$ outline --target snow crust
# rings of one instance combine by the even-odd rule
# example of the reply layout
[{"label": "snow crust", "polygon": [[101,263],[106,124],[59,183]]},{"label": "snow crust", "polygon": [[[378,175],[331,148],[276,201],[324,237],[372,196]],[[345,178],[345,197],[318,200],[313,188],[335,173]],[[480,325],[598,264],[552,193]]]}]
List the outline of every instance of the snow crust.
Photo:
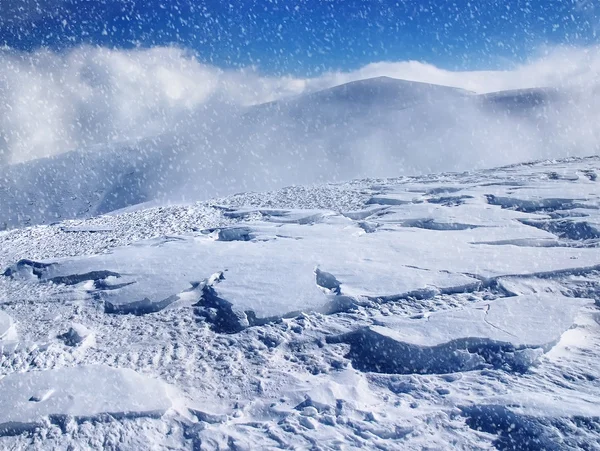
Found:
[{"label": "snow crust", "polygon": [[[600,240],[596,234],[600,203],[600,159],[589,158],[542,162],[473,172],[295,187],[264,193],[248,193],[187,205],[142,204],[108,215],[0,232],[0,325],[11,333],[0,338],[0,404],[20,407],[1,411],[0,449],[254,449],[258,448],[445,449],[451,444],[457,449],[596,449],[598,442],[600,318]],[[173,398],[172,388],[185,395]]]},{"label": "snow crust", "polygon": [[140,416],[162,416],[172,405],[165,384],[160,381],[143,376],[130,369],[116,369],[105,366],[98,365],[10,374],[0,380],[0,398],[3,408],[0,412],[0,435],[17,434],[43,426],[45,421],[64,421],[65,417],[77,420],[90,420],[105,415],[117,418],[130,418]]},{"label": "snow crust", "polygon": [[350,356],[359,368],[371,371],[398,373],[447,373],[494,366],[499,367],[503,366],[522,371],[533,365],[543,352],[548,352],[559,340],[562,334],[572,326],[580,309],[594,301],[590,300],[569,298],[558,295],[537,295],[509,297],[491,302],[477,302],[463,309],[432,313],[416,318],[390,318],[382,317],[374,319],[375,325],[341,337],[340,341],[351,344]]},{"label": "snow crust", "polygon": [[[465,184],[463,188],[415,185],[387,186],[385,196],[377,196],[379,207],[346,213],[323,210],[224,208],[223,215],[236,223],[228,226],[204,229],[185,235],[160,237],[111,250],[99,255],[37,261],[24,259],[8,268],[4,274],[13,278],[64,284],[104,302],[106,312],[145,314],[159,311],[173,304],[195,304],[218,310],[218,323],[233,331],[302,312],[332,313],[347,310],[371,301],[384,302],[409,296],[425,298],[438,294],[462,292],[493,285],[501,277],[575,272],[599,266],[600,262],[595,246],[570,246],[556,239],[564,236],[536,223],[553,223],[545,213],[567,208],[585,210],[585,218],[559,219],[575,224],[587,223],[597,212],[598,189],[584,184],[578,193],[586,193],[585,201],[568,200],[557,204],[557,190],[564,196],[570,190],[558,188],[549,181],[537,184],[535,197],[525,189],[517,190],[529,200],[520,200],[510,185]],[[590,235],[580,235],[581,241],[597,239]],[[403,204],[390,200],[403,197]],[[513,193],[511,199],[498,193]]]}]

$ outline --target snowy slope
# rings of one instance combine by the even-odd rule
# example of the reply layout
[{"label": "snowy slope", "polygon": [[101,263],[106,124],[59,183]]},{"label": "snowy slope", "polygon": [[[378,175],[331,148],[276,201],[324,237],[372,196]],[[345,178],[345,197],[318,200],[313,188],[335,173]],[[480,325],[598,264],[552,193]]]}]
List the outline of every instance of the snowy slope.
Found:
[{"label": "snowy slope", "polygon": [[132,143],[114,144],[62,154],[54,157],[0,168],[0,228],[49,223],[64,219],[89,217],[145,202],[186,202],[243,192],[276,189],[292,184],[307,184],[364,177],[388,177],[406,174],[418,174],[447,170],[464,170],[519,162],[528,159],[548,158],[565,155],[589,155],[597,151],[598,137],[593,128],[586,126],[591,122],[594,97],[565,91],[538,89],[477,96],[457,89],[381,77],[347,84],[323,91],[253,107],[242,113],[216,111],[208,120],[190,117],[169,134]]},{"label": "snowy slope", "polygon": [[499,169],[288,188],[270,192],[241,194],[193,204],[130,209],[108,215],[0,232],[0,403],[15,406],[0,413],[0,448],[17,449],[233,449],[281,448],[362,449],[600,449],[600,312],[600,158],[596,157],[507,166]]},{"label": "snowy slope", "polygon": [[245,115],[255,123],[272,120],[273,114],[285,119],[294,119],[293,124],[317,131],[326,127],[336,127],[351,121],[377,118],[384,119],[387,114],[424,104],[431,105],[461,99],[472,94],[467,91],[449,87],[395,79],[388,77],[378,77],[370,79],[355,81],[318,92],[272,102],[255,107]]}]

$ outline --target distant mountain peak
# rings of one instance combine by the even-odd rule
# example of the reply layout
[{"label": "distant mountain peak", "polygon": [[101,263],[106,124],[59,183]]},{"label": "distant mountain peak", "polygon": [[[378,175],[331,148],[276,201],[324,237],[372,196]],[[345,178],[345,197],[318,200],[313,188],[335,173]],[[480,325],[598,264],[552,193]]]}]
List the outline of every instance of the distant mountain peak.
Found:
[{"label": "distant mountain peak", "polygon": [[282,108],[291,108],[295,110],[307,110],[311,111],[325,107],[336,107],[344,105],[344,109],[349,107],[363,108],[367,107],[401,109],[421,103],[432,103],[444,98],[457,98],[474,93],[458,88],[395,78],[387,76],[374,77],[356,80],[313,92],[303,94],[290,98],[270,102],[254,107],[260,109],[273,107],[277,109]]}]

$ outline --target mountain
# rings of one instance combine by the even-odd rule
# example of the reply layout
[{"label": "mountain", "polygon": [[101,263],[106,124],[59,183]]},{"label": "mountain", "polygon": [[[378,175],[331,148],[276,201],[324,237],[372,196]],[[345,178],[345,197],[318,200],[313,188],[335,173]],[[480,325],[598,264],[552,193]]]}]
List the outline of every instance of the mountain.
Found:
[{"label": "mountain", "polygon": [[389,77],[378,77],[351,82],[331,88],[297,97],[267,103],[253,108],[247,115],[251,119],[260,120],[262,112],[267,119],[274,114],[280,114],[286,117],[300,122],[311,121],[322,125],[337,124],[371,115],[380,115],[413,107],[422,104],[435,104],[440,102],[459,99],[473,93],[456,88],[410,81],[394,79]]},{"label": "mountain", "polygon": [[209,120],[199,120],[193,115],[168,134],[129,143],[100,146],[0,168],[0,228],[44,223],[105,213],[145,202],[168,203],[204,199],[240,192],[276,189],[287,185],[346,180],[361,177],[385,177],[453,170],[466,170],[541,158],[553,158],[564,154],[583,155],[595,152],[598,140],[594,132],[592,98],[576,99],[567,91],[537,89],[480,95],[453,88],[381,77],[353,82],[321,91],[252,107],[237,113],[215,111]]},{"label": "mountain", "polygon": [[558,103],[569,102],[565,93],[558,89],[552,88],[531,88],[526,89],[503,91],[480,95],[481,101],[490,109],[510,113],[524,112],[532,109],[539,108],[549,107]]}]

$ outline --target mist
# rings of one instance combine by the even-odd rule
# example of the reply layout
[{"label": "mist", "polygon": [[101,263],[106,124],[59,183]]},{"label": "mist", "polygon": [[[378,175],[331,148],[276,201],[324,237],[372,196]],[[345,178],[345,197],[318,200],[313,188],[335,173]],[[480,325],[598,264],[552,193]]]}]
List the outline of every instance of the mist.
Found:
[{"label": "mist", "polygon": [[[249,106],[323,89],[356,80],[381,76],[456,87],[479,93],[534,87],[564,87],[593,90],[600,70],[600,50],[596,48],[575,49],[555,48],[526,64],[504,71],[452,72],[419,62],[385,62],[372,64],[351,72],[326,73],[316,78],[304,79],[289,77],[264,76],[255,68],[240,70],[224,70],[201,63],[191,54],[174,47],[156,47],[151,49],[119,50],[83,46],[66,52],[58,53],[43,50],[27,53],[5,49],[0,52],[0,158],[3,163],[17,163],[79,149],[158,136],[173,129],[185,134],[187,126],[195,129],[200,124],[227,121],[231,112]],[[594,129],[595,118],[582,116],[574,118],[577,131],[587,131],[582,121]],[[576,99],[587,116],[593,108],[587,95]],[[475,149],[481,156],[497,154],[498,150],[486,146]],[[531,151],[527,157],[535,157],[537,152]]]},{"label": "mist", "polygon": [[[153,200],[173,202],[203,200],[239,192],[276,189],[288,185],[343,181],[356,178],[391,177],[446,171],[462,171],[534,160],[590,155],[598,153],[600,112],[599,90],[595,80],[600,67],[600,48],[552,49],[528,63],[506,71],[452,72],[419,62],[386,62],[369,65],[352,72],[326,73],[312,79],[266,76],[256,68],[225,70],[202,64],[191,54],[174,47],[128,50],[81,47],[61,54],[42,50],[27,54],[6,49],[0,52],[0,150],[0,180],[7,223],[20,223],[21,218],[40,223],[51,218],[98,214]],[[500,95],[482,94],[517,89]],[[65,202],[65,192],[74,200]]]}]

